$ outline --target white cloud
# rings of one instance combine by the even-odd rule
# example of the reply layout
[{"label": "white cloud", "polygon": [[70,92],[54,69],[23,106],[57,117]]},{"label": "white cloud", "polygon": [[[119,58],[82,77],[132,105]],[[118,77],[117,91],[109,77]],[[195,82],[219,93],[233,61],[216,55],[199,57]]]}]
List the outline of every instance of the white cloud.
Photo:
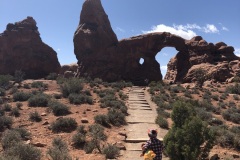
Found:
[{"label": "white cloud", "polygon": [[[197,36],[196,32],[194,31],[199,31],[207,33],[218,33],[220,32],[218,28],[215,25],[211,24],[207,24],[204,26],[200,26],[196,24],[177,25],[173,24],[173,26],[169,26],[162,24],[158,24],[160,25],[154,26],[152,27],[150,31],[141,31],[144,33],[162,32],[169,32],[176,35],[181,36],[181,37],[189,40],[190,39],[193,37]],[[222,30],[223,30],[227,31],[228,29],[227,28],[222,26]]]},{"label": "white cloud", "polygon": [[125,30],[119,27],[117,27],[116,30],[121,32],[124,33],[125,31]]},{"label": "white cloud", "polygon": [[195,32],[186,28],[183,27],[185,26],[178,26],[174,25],[173,27],[164,25],[165,24],[159,24],[161,25],[154,26],[153,25],[152,30],[148,31],[143,31],[143,33],[147,33],[160,32],[169,32],[176,35],[180,36],[186,39],[190,39],[198,34],[195,33]]},{"label": "white cloud", "polygon": [[225,27],[222,27],[222,30],[227,31],[229,31],[229,29]]},{"label": "white cloud", "polygon": [[57,51],[61,51],[60,47],[59,49],[58,47]]},{"label": "white cloud", "polygon": [[167,66],[161,66],[161,68],[160,66],[161,70],[167,70]]},{"label": "white cloud", "polygon": [[204,28],[203,26],[203,31],[206,33],[219,33],[219,31],[215,25],[211,24],[207,24]]},{"label": "white cloud", "polygon": [[235,53],[234,51],[235,55],[236,55],[240,57],[240,48],[235,49]]}]

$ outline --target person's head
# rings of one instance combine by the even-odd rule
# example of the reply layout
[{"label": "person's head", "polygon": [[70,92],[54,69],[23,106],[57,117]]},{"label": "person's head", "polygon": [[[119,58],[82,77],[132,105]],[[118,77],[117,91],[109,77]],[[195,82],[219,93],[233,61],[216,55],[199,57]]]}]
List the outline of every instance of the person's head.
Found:
[{"label": "person's head", "polygon": [[148,132],[148,136],[151,138],[156,138],[157,136],[157,130],[155,129],[149,129]]}]

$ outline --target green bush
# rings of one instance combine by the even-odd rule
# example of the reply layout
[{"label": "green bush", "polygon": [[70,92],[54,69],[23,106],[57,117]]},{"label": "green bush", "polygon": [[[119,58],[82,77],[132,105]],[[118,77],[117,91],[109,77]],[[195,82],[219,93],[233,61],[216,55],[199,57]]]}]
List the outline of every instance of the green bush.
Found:
[{"label": "green bush", "polygon": [[162,128],[167,129],[169,128],[168,121],[164,118],[162,116],[158,115],[156,119],[156,123]]},{"label": "green bush", "polygon": [[23,88],[27,89],[31,89],[30,85],[26,83],[24,85],[23,83]]},{"label": "green bush", "polygon": [[51,111],[52,109],[53,114],[56,116],[62,116],[66,115],[70,113],[69,108],[69,107],[64,104],[61,103],[57,101],[50,101],[48,105],[50,109]]},{"label": "green bush", "polygon": [[19,91],[13,94],[13,99],[15,102],[18,101],[26,101],[31,97],[31,93],[21,92],[23,91]]},{"label": "green bush", "polygon": [[114,145],[109,144],[109,145],[103,148],[103,154],[105,154],[106,159],[114,159],[118,156],[120,152],[119,148]]},{"label": "green bush", "polygon": [[9,89],[10,85],[11,87],[10,81],[13,80],[13,77],[9,75],[0,75],[0,87],[5,89]]},{"label": "green bush", "polygon": [[72,78],[67,80],[61,85],[61,89],[63,96],[63,97],[67,98],[69,95],[73,93],[78,94],[82,91],[83,87],[83,81],[80,79],[76,78]]},{"label": "green bush", "polygon": [[17,92],[18,92],[18,88],[15,86],[14,86],[10,89],[9,94],[13,94]]},{"label": "green bush", "polygon": [[100,114],[98,115],[97,115],[94,117],[95,123],[99,124],[106,127],[110,127],[108,117],[107,115]]},{"label": "green bush", "polygon": [[6,90],[2,88],[0,88],[0,96],[5,96],[6,92]]},{"label": "green bush", "polygon": [[80,147],[82,147],[86,142],[86,135],[79,133],[77,133],[73,135],[72,140],[73,146],[77,148]]},{"label": "green bush", "polygon": [[47,153],[51,158],[53,160],[72,160],[72,159],[69,154],[68,151],[67,145],[63,140],[62,142],[61,138],[54,138],[52,143],[52,147],[48,149]]},{"label": "green bush", "polygon": [[71,104],[85,104],[83,103],[93,104],[93,102],[92,97],[88,96],[84,94],[73,94],[75,93],[71,94],[70,93],[69,97],[68,97]]},{"label": "green bush", "polygon": [[233,94],[238,94],[239,96],[240,92],[240,84],[239,83],[235,83],[235,85],[234,86],[230,86],[226,87],[226,88],[225,92]]},{"label": "green bush", "polygon": [[24,72],[20,70],[16,70],[14,74],[14,81],[17,83],[21,83],[24,79],[25,73]]},{"label": "green bush", "polygon": [[56,80],[58,76],[58,74],[56,73],[51,73],[45,78],[48,80]]},{"label": "green bush", "polygon": [[28,101],[28,106],[33,107],[46,107],[48,106],[49,96],[45,94],[41,93],[34,95],[29,98]]},{"label": "green bush", "polygon": [[5,116],[1,116],[0,119],[0,131],[4,131],[6,127],[7,128],[9,128],[7,129],[11,128],[11,127],[13,123],[13,119],[11,117]]},{"label": "green bush", "polygon": [[32,88],[47,88],[48,86],[49,85],[42,83],[44,82],[38,81],[34,81],[31,85]]},{"label": "green bush", "polygon": [[20,116],[20,112],[18,108],[16,107],[12,108],[12,111],[10,113],[11,116],[19,117]]},{"label": "green bush", "polygon": [[12,106],[9,104],[7,103],[3,105],[3,110],[7,112],[11,111],[12,110]]},{"label": "green bush", "polygon": [[81,125],[77,127],[77,133],[79,133],[85,135],[86,135],[87,131],[85,130],[85,126],[83,125]]},{"label": "green bush", "polygon": [[192,104],[188,102],[188,103],[181,101],[176,101],[173,105],[174,107],[172,112],[171,117],[173,121],[173,125],[172,127],[164,138],[164,145],[167,146],[165,150],[168,156],[172,159],[184,160],[189,159],[189,160],[201,158],[207,158],[210,151],[214,144],[214,135],[204,122],[196,116],[196,113]]},{"label": "green bush", "polygon": [[62,94],[55,94],[52,96],[56,99],[61,99],[62,98]]},{"label": "green bush", "polygon": [[24,105],[20,102],[17,102],[16,105],[17,108],[22,109],[20,108]]},{"label": "green bush", "polygon": [[42,121],[42,118],[36,110],[35,112],[31,112],[29,115],[29,120],[34,122],[38,122]]},{"label": "green bush", "polygon": [[110,109],[107,115],[110,123],[115,126],[120,126],[126,124],[125,115],[126,114],[124,114],[118,110],[114,109]]},{"label": "green bush", "polygon": [[51,124],[51,128],[53,132],[70,132],[76,129],[77,127],[77,123],[75,119],[71,118],[62,118],[58,119],[54,122]]},{"label": "green bush", "polygon": [[29,132],[24,128],[14,128],[11,130],[18,132],[20,135],[22,139],[26,140],[30,139],[31,133]]},{"label": "green bush", "polygon": [[87,143],[84,145],[84,150],[86,153],[87,154],[92,153],[92,151],[96,148],[95,143],[96,142],[91,141]]},{"label": "green bush", "polygon": [[8,149],[14,146],[21,141],[21,135],[16,131],[12,130],[8,130],[6,131],[5,131],[2,137],[1,143],[4,150]]},{"label": "green bush", "polygon": [[40,160],[41,158],[41,151],[38,149],[32,146],[32,145],[20,143],[15,144],[13,147],[12,147],[6,151],[6,153],[8,156],[17,157],[21,160]]}]

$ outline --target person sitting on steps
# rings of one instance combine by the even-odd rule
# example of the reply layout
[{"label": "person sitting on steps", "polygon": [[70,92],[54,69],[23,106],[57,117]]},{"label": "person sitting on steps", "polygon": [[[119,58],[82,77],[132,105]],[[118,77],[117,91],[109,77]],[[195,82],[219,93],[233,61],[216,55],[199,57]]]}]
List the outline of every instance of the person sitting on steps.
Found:
[{"label": "person sitting on steps", "polygon": [[157,140],[157,130],[151,129],[148,130],[148,135],[150,139],[142,146],[142,154],[139,156],[144,156],[145,153],[150,150],[153,151],[154,155],[155,154],[157,155],[152,159],[155,160],[162,160],[162,154],[164,146],[163,145],[162,140],[161,142],[158,138]]}]

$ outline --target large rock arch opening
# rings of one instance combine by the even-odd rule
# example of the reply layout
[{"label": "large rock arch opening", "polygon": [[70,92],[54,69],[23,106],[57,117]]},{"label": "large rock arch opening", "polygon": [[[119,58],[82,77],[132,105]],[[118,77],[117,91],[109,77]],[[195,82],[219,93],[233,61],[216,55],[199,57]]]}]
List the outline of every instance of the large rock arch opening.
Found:
[{"label": "large rock arch opening", "polygon": [[178,52],[176,49],[177,48],[171,47],[165,46],[167,47],[162,48],[162,50],[156,54],[155,58],[160,65],[160,70],[163,77],[163,80],[167,72],[167,67],[168,69],[167,65],[173,56],[174,58]]}]

